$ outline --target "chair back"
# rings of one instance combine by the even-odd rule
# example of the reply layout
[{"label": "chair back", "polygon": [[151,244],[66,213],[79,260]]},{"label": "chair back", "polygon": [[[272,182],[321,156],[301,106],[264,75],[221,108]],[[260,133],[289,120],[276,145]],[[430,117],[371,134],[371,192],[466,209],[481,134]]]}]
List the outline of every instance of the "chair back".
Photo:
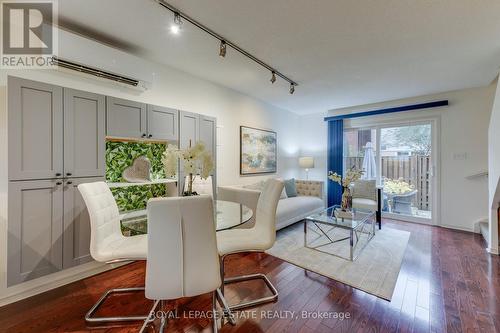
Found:
[{"label": "chair back", "polygon": [[269,249],[274,244],[276,235],[276,212],[281,193],[284,187],[283,181],[276,179],[268,179],[266,182],[258,200],[257,205],[255,219],[255,225],[254,227],[258,232],[260,236],[265,238],[269,245]]},{"label": "chair back", "polygon": [[[194,175],[193,184],[193,191],[200,195],[204,194],[213,196],[214,189],[213,188],[212,176],[208,176],[206,179],[202,179],[200,175]],[[186,192],[188,189],[188,184],[189,176],[186,176],[184,184],[184,191]]]},{"label": "chair back", "polygon": [[86,183],[78,185],[78,189],[82,196],[88,210],[90,219],[91,234],[90,241],[90,252],[93,258],[98,261],[105,261],[109,259],[108,256],[105,256],[101,253],[108,250],[107,245],[114,240],[123,237],[120,226],[119,210],[113,195],[105,182],[101,182]]},{"label": "chair back", "polygon": [[358,198],[368,199],[372,200],[376,202],[377,200],[377,193],[376,180],[358,180],[354,182],[354,183],[351,187],[351,194],[353,199]]},{"label": "chair back", "polygon": [[212,198],[208,196],[193,196],[191,197],[175,197],[150,199],[147,204],[148,218],[148,251],[146,269],[146,286],[145,294],[147,298],[157,300],[167,300],[193,296],[213,291],[222,285],[219,268],[219,260],[217,248]]}]

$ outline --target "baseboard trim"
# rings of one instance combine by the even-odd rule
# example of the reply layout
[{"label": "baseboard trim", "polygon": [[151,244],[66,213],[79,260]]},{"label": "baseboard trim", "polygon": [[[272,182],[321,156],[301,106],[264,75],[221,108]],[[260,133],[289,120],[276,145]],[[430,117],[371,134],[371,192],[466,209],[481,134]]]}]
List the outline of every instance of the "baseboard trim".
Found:
[{"label": "baseboard trim", "polygon": [[477,232],[473,229],[475,228],[466,228],[449,225],[443,224],[439,224],[441,225],[437,225],[437,226],[449,229],[457,230],[467,232],[478,234],[480,234],[480,232]]},{"label": "baseboard trim", "polygon": [[30,281],[4,289],[2,294],[0,292],[0,307],[31,297],[36,295],[71,283],[118,267],[128,263],[124,263],[109,265],[102,263],[92,262],[76,267],[34,280]]},{"label": "baseboard trim", "polygon": [[495,248],[489,248],[489,247],[486,249],[488,253],[495,255],[500,255],[499,250],[498,248],[494,249]]}]

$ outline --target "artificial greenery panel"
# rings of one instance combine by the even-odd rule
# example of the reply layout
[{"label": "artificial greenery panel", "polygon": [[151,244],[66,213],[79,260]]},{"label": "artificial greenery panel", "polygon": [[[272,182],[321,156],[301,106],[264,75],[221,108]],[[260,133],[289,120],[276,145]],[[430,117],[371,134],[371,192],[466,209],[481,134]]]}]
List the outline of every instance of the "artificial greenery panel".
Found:
[{"label": "artificial greenery panel", "polygon": [[111,188],[111,192],[112,192],[115,198],[117,204],[120,211],[128,211],[141,209],[145,209],[147,202],[150,198],[157,197],[166,196],[166,188],[167,184],[155,184],[153,185],[134,186],[115,188]]},{"label": "artificial greenery panel", "polygon": [[120,142],[106,141],[106,180],[109,182],[123,182],[122,174],[125,169],[132,165],[133,161],[140,156],[145,156],[151,161],[151,179],[160,179],[165,178],[164,168],[162,162],[162,155],[166,148],[166,145],[161,143],[150,143],[128,142]]},{"label": "artificial greenery panel", "polygon": [[[125,182],[122,176],[123,171],[130,166],[137,157],[141,156],[145,156],[151,161],[151,170],[150,172],[152,180],[165,178],[165,175],[162,162],[162,155],[166,148],[166,144],[157,143],[119,142],[106,141],[106,180],[109,182]],[[153,197],[166,196],[166,184],[155,184],[151,185],[133,186],[112,188],[111,191],[114,196],[120,211],[128,211],[132,210],[145,209],[148,200]]]}]

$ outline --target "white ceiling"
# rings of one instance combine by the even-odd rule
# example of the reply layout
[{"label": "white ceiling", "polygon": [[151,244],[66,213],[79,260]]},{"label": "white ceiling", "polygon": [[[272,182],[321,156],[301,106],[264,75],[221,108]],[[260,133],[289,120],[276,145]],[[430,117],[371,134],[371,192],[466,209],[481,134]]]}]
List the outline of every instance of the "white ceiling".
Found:
[{"label": "white ceiling", "polygon": [[272,86],[269,81],[270,73],[229,48],[225,59],[218,57],[218,41],[185,22],[180,35],[172,35],[168,30],[174,16],[152,0],[60,0],[59,5],[61,24],[85,34],[93,35],[143,57],[172,66],[299,114],[323,112],[329,109],[370,103],[485,85],[494,79],[500,64],[500,1],[496,0],[357,0],[170,0],[171,4],[300,83],[294,95],[288,94],[288,85],[280,79]]}]

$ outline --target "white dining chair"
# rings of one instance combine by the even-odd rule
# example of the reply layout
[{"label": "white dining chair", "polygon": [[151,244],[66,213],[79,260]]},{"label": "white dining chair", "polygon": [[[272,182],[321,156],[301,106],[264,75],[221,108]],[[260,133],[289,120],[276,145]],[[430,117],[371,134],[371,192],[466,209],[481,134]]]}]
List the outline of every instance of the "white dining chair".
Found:
[{"label": "white dining chair", "polygon": [[[147,256],[147,239],[146,235],[141,235],[129,237],[124,237],[121,231],[119,212],[116,202],[108,186],[105,182],[95,182],[77,185],[86,205],[90,218],[91,235],[90,240],[90,252],[93,259],[97,261],[110,264],[114,263],[138,260],[145,260]],[[137,292],[143,292],[145,287],[135,287],[133,288],[121,288],[108,290],[88,312],[85,317],[86,321],[92,323],[100,322],[131,321],[144,320],[148,315],[140,316],[92,317],[100,306],[111,294]]]},{"label": "white dining chair", "polygon": [[[148,257],[147,255],[145,293],[146,297],[155,301],[150,313],[150,318],[144,321],[141,332],[145,330],[148,324],[154,320],[156,310],[161,301],[190,297],[212,292],[213,330],[217,333],[216,310],[217,291],[222,283],[219,267],[219,260],[216,241],[216,230],[214,221],[213,202],[209,196],[193,196],[189,197],[155,198],[149,200],[147,205],[148,221]],[[162,332],[167,320],[163,315],[159,332]]]},{"label": "white dining chair", "polygon": [[[193,184],[193,189],[192,187],[193,192],[195,192],[199,195],[204,195],[202,194],[210,195],[214,198],[214,192],[213,185],[212,176],[208,176],[206,179],[202,179],[200,175],[194,175]],[[188,189],[188,177],[190,176],[186,176],[184,183],[184,191],[186,192]]]},{"label": "white dining chair", "polygon": [[220,259],[221,275],[223,282],[221,289],[222,294],[224,294],[224,285],[244,281],[258,279],[264,280],[273,295],[233,305],[229,305],[229,310],[237,310],[277,300],[278,296],[278,292],[269,279],[265,275],[260,273],[227,278],[224,278],[224,261],[227,256],[232,254],[248,252],[263,252],[271,248],[274,244],[276,236],[276,211],[278,203],[284,184],[281,180],[273,179],[269,179],[266,183],[257,203],[255,223],[253,227],[249,229],[233,229],[217,232],[217,242]]}]

